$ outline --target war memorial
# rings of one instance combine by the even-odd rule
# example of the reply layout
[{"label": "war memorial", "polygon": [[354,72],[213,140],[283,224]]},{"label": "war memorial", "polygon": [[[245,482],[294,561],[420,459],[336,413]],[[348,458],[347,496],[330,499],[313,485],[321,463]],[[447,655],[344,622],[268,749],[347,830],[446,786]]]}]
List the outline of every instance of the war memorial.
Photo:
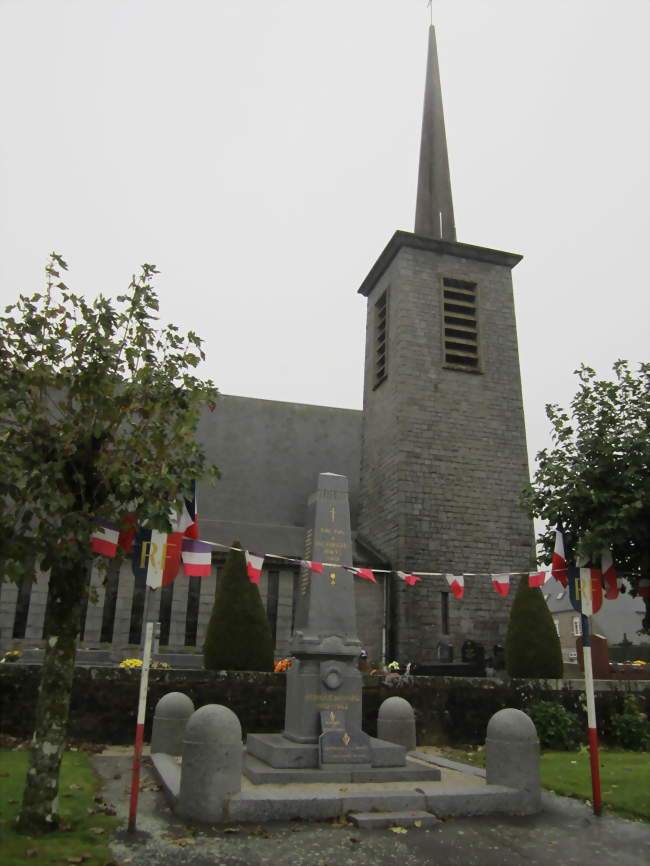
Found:
[{"label": "war memorial", "polygon": [[[397,696],[386,699],[379,712],[378,731],[391,739],[372,738],[361,729],[362,679],[357,664],[360,653],[351,567],[351,545],[347,478],[323,472],[310,502],[311,523],[307,531],[305,557],[325,563],[323,574],[303,568],[292,650],[295,661],[288,671],[284,731],[273,734],[248,734],[243,751],[241,727],[235,709],[212,703],[196,710],[188,696],[177,692],[166,694],[156,706],[151,746],[153,763],[176,815],[191,821],[207,822],[329,818],[350,813],[359,826],[387,826],[392,821],[422,825],[436,821],[436,814],[531,813],[540,810],[539,744],[533,723],[518,709],[504,709],[491,718],[488,728],[487,783],[458,789],[441,784],[441,768],[416,752],[414,715],[407,701]],[[329,568],[326,559],[334,558],[338,564]],[[394,787],[396,783],[411,783],[410,787]]]}]

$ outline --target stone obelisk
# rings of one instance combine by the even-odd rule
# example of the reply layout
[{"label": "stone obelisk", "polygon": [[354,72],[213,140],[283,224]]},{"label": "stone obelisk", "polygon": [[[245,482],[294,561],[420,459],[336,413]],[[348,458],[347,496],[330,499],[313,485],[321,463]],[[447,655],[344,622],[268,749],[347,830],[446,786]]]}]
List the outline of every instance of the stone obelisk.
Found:
[{"label": "stone obelisk", "polygon": [[304,559],[323,563],[323,574],[313,573],[306,565],[302,568],[291,651],[295,660],[288,673],[284,736],[295,742],[316,743],[321,732],[321,711],[344,712],[348,730],[360,730],[362,682],[357,663],[361,647],[357,634],[353,574],[342,566],[352,566],[352,552],[347,477],[323,472],[319,477],[316,491],[310,498]]}]

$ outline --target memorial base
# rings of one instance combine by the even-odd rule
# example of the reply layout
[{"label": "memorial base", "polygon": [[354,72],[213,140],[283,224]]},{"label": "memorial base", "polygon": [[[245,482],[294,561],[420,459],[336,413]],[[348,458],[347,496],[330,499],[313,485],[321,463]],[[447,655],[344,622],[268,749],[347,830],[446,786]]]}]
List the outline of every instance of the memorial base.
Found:
[{"label": "memorial base", "polygon": [[375,738],[370,737],[371,762],[366,764],[352,763],[329,763],[319,766],[319,744],[305,744],[292,742],[279,734],[249,734],[243,768],[244,775],[255,784],[286,784],[300,782],[378,782],[419,781],[439,781],[441,776],[439,768],[424,766],[408,759],[404,747]]}]

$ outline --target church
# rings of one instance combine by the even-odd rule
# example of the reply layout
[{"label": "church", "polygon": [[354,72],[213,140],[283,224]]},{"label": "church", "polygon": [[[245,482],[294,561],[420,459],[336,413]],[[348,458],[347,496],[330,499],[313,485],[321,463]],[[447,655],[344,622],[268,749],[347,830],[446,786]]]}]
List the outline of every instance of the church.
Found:
[{"label": "church", "polygon": [[[289,651],[299,581],[299,559],[304,557],[308,498],[315,490],[319,473],[330,472],[348,477],[354,565],[375,568],[376,583],[355,580],[358,633],[372,663],[395,660],[427,666],[442,658],[441,647],[458,658],[464,641],[476,641],[489,652],[504,641],[514,584],[506,599],[494,592],[490,574],[528,571],[534,553],[532,524],[519,505],[520,492],[529,479],[511,272],[522,256],[457,241],[456,234],[434,26],[430,27],[414,232],[395,231],[357,289],[367,306],[363,407],[361,411],[222,395],[215,411],[202,417],[198,435],[210,461],[218,464],[222,477],[215,487],[198,484],[199,537],[217,544],[210,577],[179,577],[154,595],[163,649],[200,653],[227,547],[234,541],[266,558],[259,587],[275,639],[277,658]],[[96,603],[86,606],[79,647],[108,648],[114,660],[136,653],[142,631],[143,597],[126,562],[119,573],[110,567],[107,579],[91,568],[88,579],[96,590]],[[47,574],[30,584],[2,586],[0,635],[3,648],[42,646],[47,594]],[[465,597],[456,599],[445,574],[464,575]],[[420,582],[409,586],[397,572],[423,573]]]}]

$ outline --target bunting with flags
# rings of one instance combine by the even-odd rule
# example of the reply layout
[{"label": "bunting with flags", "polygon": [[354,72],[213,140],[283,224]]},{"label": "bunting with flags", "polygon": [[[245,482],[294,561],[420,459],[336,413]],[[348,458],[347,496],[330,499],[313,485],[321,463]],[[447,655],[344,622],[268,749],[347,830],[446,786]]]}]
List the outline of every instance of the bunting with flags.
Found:
[{"label": "bunting with flags", "polygon": [[396,571],[398,577],[404,581],[410,586],[414,586],[417,582],[421,581],[421,578],[417,576],[412,574],[408,574],[401,571]]},{"label": "bunting with flags", "polygon": [[196,576],[201,577],[210,575],[212,562],[212,545],[202,541],[183,537],[181,556],[183,564],[183,573],[187,576]]},{"label": "bunting with flags", "polygon": [[491,577],[493,587],[498,594],[503,597],[507,596],[509,592],[510,582],[510,574],[493,574]]},{"label": "bunting with flags", "polygon": [[532,588],[534,587],[538,587],[540,588],[544,586],[546,582],[550,579],[551,575],[551,571],[542,571],[535,573],[529,573],[528,586]]},{"label": "bunting with flags", "polygon": [[344,566],[344,568],[357,576],[377,584],[377,582],[372,569],[369,568]]},{"label": "bunting with flags", "polygon": [[454,595],[458,599],[462,599],[464,595],[464,576],[460,575],[446,574],[446,579]]},{"label": "bunting with flags", "polygon": [[324,570],[324,567],[323,563],[313,561],[305,560],[299,560],[300,564],[309,570],[315,573],[319,574],[323,574]]},{"label": "bunting with flags", "polygon": [[259,584],[264,560],[264,556],[260,556],[249,552],[246,550],[244,551],[249,581],[254,584]]}]

